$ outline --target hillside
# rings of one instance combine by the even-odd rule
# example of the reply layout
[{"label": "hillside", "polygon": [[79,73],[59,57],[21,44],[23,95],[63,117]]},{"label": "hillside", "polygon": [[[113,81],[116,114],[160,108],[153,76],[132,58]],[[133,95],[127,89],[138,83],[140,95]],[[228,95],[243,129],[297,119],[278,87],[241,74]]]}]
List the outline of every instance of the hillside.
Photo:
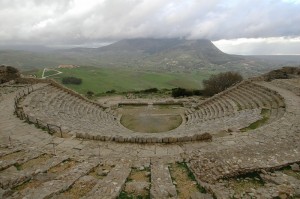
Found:
[{"label": "hillside", "polygon": [[0,64],[17,66],[21,71],[49,67],[56,67],[62,64],[70,64],[84,66],[107,67],[121,67],[132,68],[140,70],[149,70],[174,72],[179,71],[199,71],[203,70],[218,71],[226,71],[230,70],[240,72],[247,76],[256,75],[271,69],[286,65],[300,65],[300,56],[248,56],[230,55],[223,52],[216,47],[211,41],[203,39],[195,40],[189,40],[176,38],[174,39],[143,39],[125,39],[100,48],[83,48],[61,49],[54,49],[44,48],[40,46],[36,47],[29,46],[28,48],[24,47],[14,48],[10,46],[5,49],[5,46],[0,47]]}]

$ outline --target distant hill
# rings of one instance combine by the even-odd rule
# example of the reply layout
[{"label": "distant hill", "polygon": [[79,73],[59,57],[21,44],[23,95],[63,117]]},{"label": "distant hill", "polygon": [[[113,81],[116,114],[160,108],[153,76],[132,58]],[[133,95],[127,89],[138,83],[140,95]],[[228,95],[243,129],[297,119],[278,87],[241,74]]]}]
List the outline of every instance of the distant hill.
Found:
[{"label": "distant hill", "polygon": [[144,57],[144,61],[148,62],[152,62],[153,65],[160,65],[161,67],[172,66],[181,66],[189,68],[195,68],[203,66],[205,64],[223,64],[232,61],[242,60],[243,58],[239,56],[234,56],[226,54],[219,50],[211,41],[202,39],[200,40],[171,39],[126,39],[101,48],[96,49],[102,54],[116,56],[116,54],[121,54],[129,56],[132,55],[134,59],[135,55],[140,55]]},{"label": "distant hill", "polygon": [[295,65],[300,65],[300,56],[294,56],[292,60],[287,56],[283,57],[277,56],[242,56],[226,54],[218,49],[211,41],[203,39],[195,40],[189,40],[176,38],[172,39],[157,39],[149,38],[147,39],[142,38],[138,39],[125,39],[100,48],[79,48],[52,50],[38,46],[39,47],[29,47],[27,51],[24,46],[21,50],[5,50],[0,47],[0,64],[12,65],[17,67],[22,70],[26,69],[49,67],[56,67],[62,64],[68,64],[84,66],[109,67],[128,67],[138,69],[175,71],[204,70],[215,70],[222,71],[229,70],[240,71],[246,74],[256,74],[264,72],[272,68],[290,64]]}]

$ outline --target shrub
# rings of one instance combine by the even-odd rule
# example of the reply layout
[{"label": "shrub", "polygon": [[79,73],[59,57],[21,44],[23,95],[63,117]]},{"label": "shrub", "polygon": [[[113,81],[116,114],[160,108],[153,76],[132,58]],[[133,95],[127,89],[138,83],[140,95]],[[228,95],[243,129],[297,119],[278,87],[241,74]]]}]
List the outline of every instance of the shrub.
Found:
[{"label": "shrub", "polygon": [[176,88],[172,89],[172,97],[176,97],[187,96],[192,96],[193,94],[193,92],[189,90],[182,88],[178,87],[180,88]]},{"label": "shrub", "polygon": [[62,79],[62,83],[65,84],[71,84],[80,85],[82,83],[82,79],[74,77],[65,77]]},{"label": "shrub", "polygon": [[204,90],[193,90],[193,95],[199,96],[203,96],[204,94]]},{"label": "shrub", "polygon": [[112,94],[117,92],[115,91],[117,90],[113,89],[105,92],[108,94]]},{"label": "shrub", "polygon": [[7,73],[14,74],[19,72],[18,69],[15,68],[11,66],[8,66],[6,67]]},{"label": "shrub", "polygon": [[211,96],[218,93],[223,91],[233,85],[243,80],[243,78],[239,73],[235,72],[223,72],[225,73],[220,73],[216,75],[212,75],[208,80],[203,80],[204,91],[205,95]]},{"label": "shrub", "polygon": [[147,93],[157,93],[158,91],[158,89],[156,88],[151,88],[143,90],[142,91],[142,92]]},{"label": "shrub", "polygon": [[87,91],[87,96],[89,96],[90,97],[94,95],[94,92],[92,91]]}]

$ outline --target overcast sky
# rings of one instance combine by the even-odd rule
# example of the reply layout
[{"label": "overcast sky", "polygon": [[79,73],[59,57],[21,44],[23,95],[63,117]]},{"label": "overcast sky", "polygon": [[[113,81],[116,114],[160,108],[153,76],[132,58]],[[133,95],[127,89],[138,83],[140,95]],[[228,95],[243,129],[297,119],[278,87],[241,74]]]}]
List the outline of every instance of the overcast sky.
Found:
[{"label": "overcast sky", "polygon": [[198,39],[203,38],[212,40],[222,50],[228,53],[243,54],[300,54],[300,0],[0,0],[0,44],[26,44],[60,46],[91,46],[95,47],[105,43],[127,38],[136,38],[145,37],[164,38],[183,37],[189,39]]}]

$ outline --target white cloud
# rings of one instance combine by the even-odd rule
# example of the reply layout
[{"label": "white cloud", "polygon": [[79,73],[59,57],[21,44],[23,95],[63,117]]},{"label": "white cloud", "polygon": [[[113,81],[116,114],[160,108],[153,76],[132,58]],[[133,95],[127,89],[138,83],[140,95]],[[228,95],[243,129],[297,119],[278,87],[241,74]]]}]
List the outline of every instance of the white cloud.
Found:
[{"label": "white cloud", "polygon": [[232,54],[251,55],[257,54],[258,55],[262,55],[266,54],[271,55],[300,55],[300,37],[291,38],[283,37],[272,37],[268,38],[243,38],[228,40],[219,40],[213,42],[218,48],[224,52]]},{"label": "white cloud", "polygon": [[139,37],[184,37],[193,39],[204,38],[213,40],[245,38],[273,38],[300,37],[300,0],[242,0],[230,0],[226,1],[218,0],[186,0],[182,1],[168,0],[57,0],[28,0],[24,1],[10,0],[0,0],[0,43],[50,44],[61,45],[68,44],[77,45],[130,38]]}]

